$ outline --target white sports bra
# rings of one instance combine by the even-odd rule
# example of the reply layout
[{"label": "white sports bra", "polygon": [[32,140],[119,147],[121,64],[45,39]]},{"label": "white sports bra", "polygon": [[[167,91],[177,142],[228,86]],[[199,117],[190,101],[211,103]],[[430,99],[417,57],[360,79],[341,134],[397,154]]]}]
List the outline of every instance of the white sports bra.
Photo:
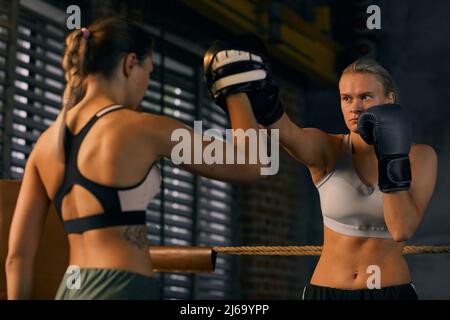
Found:
[{"label": "white sports bra", "polygon": [[343,137],[343,146],[340,158],[334,168],[316,184],[320,197],[320,201],[324,224],[330,229],[336,232],[350,236],[363,237],[386,238],[392,238],[385,223],[383,209],[382,195],[378,188],[374,187],[369,187],[362,182],[356,172],[353,166],[352,153],[352,145],[349,133]]}]

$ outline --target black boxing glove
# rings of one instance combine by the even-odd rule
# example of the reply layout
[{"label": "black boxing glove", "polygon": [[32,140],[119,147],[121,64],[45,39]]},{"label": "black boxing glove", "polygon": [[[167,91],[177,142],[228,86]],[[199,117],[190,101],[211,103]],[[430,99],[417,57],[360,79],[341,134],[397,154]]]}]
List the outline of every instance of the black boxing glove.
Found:
[{"label": "black boxing glove", "polygon": [[397,191],[406,190],[410,188],[411,176],[409,153],[412,142],[412,129],[410,121],[408,117],[400,106],[396,104],[385,104],[369,108],[360,115],[358,122],[358,130],[361,137],[366,143],[374,145],[376,155],[378,159],[378,171],[379,179],[378,183],[380,191],[387,193]]},{"label": "black boxing glove", "polygon": [[212,46],[207,50],[204,56],[204,67],[207,86],[215,102],[227,113],[226,97],[232,94],[241,93],[246,93],[251,103],[256,120],[261,124],[268,125],[278,120],[283,115],[283,109],[278,98],[278,86],[272,78],[271,73],[270,66],[264,44],[255,36],[248,35],[238,37],[230,44],[219,41],[214,42]]}]

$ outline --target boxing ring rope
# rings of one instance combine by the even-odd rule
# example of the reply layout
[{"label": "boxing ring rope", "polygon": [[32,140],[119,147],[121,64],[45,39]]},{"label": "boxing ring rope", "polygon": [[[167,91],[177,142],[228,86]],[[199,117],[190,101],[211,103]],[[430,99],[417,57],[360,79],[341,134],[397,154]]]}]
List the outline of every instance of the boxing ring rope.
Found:
[{"label": "boxing ring rope", "polygon": [[[217,254],[235,255],[284,256],[317,256],[321,254],[323,246],[300,246],[289,245],[285,246],[198,246],[194,247],[184,246],[150,246],[149,250],[153,263],[154,272],[187,272],[191,273],[206,272],[214,272],[217,256]],[[433,246],[429,245],[419,246],[414,246],[410,245],[403,248],[403,254],[435,254],[450,253],[450,246],[444,245]]]},{"label": "boxing ring rope", "polygon": [[[184,246],[150,246],[149,250],[153,263],[154,272],[214,272],[217,254],[238,255],[291,256],[317,256],[321,254],[323,246],[287,246],[217,246],[213,247],[209,246],[198,246],[194,247]],[[403,254],[431,254],[450,253],[450,246],[445,245],[433,246],[414,246],[410,245],[404,247]]]},{"label": "boxing ring rope", "polygon": [[[236,255],[267,255],[290,256],[301,256],[320,255],[322,250],[322,246],[216,246],[211,249],[217,253]],[[403,254],[427,254],[450,253],[450,246],[441,245],[439,246],[416,246],[411,245],[403,247]]]}]

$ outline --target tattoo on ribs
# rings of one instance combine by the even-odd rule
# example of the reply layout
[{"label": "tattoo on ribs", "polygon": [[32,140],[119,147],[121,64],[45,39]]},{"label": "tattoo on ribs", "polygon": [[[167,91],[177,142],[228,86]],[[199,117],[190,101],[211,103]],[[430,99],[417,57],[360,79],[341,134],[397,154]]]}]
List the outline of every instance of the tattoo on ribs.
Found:
[{"label": "tattoo on ribs", "polygon": [[146,247],[147,245],[147,236],[146,227],[142,225],[131,225],[126,227],[124,231],[124,236],[127,241],[133,246],[139,248],[137,249],[142,249]]}]

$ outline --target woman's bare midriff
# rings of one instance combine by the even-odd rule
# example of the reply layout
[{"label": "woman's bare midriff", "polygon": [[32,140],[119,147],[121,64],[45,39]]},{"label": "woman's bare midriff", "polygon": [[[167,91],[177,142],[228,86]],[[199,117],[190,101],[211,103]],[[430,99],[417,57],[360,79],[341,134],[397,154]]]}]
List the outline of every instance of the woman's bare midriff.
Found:
[{"label": "woman's bare midriff", "polygon": [[[409,269],[402,253],[405,242],[397,242],[391,239],[360,237],[349,236],[335,232],[324,225],[324,242],[321,256],[312,276],[310,283],[315,285],[334,288],[355,290],[368,288],[368,280],[372,286],[374,274],[372,270],[379,268],[380,274],[380,287],[384,287],[405,284],[411,281]],[[326,161],[328,168],[309,168],[315,184],[333,169],[340,155],[343,146],[342,142],[344,135],[330,135],[333,146],[332,157]],[[377,185],[377,176],[376,165],[368,163],[377,159],[362,160],[353,154],[353,162],[357,173],[361,180],[373,186]]]},{"label": "woman's bare midriff", "polygon": [[[154,275],[148,247],[146,244],[139,247],[133,246],[124,239],[127,227],[120,227],[113,227],[88,231],[81,235],[73,234],[69,235],[70,255],[70,265],[75,265],[81,268],[99,268],[125,270],[149,276]],[[131,226],[127,228],[139,228],[137,227],[147,228],[144,226]]]},{"label": "woman's bare midriff", "polygon": [[404,242],[396,242],[391,239],[352,237],[340,234],[324,227],[324,241],[323,250],[310,282],[315,285],[334,288],[355,290],[368,288],[368,282],[373,285],[373,271],[368,267],[373,266],[379,267],[380,273],[380,283],[381,287],[394,286],[408,283],[411,281],[409,269],[402,253]]}]

